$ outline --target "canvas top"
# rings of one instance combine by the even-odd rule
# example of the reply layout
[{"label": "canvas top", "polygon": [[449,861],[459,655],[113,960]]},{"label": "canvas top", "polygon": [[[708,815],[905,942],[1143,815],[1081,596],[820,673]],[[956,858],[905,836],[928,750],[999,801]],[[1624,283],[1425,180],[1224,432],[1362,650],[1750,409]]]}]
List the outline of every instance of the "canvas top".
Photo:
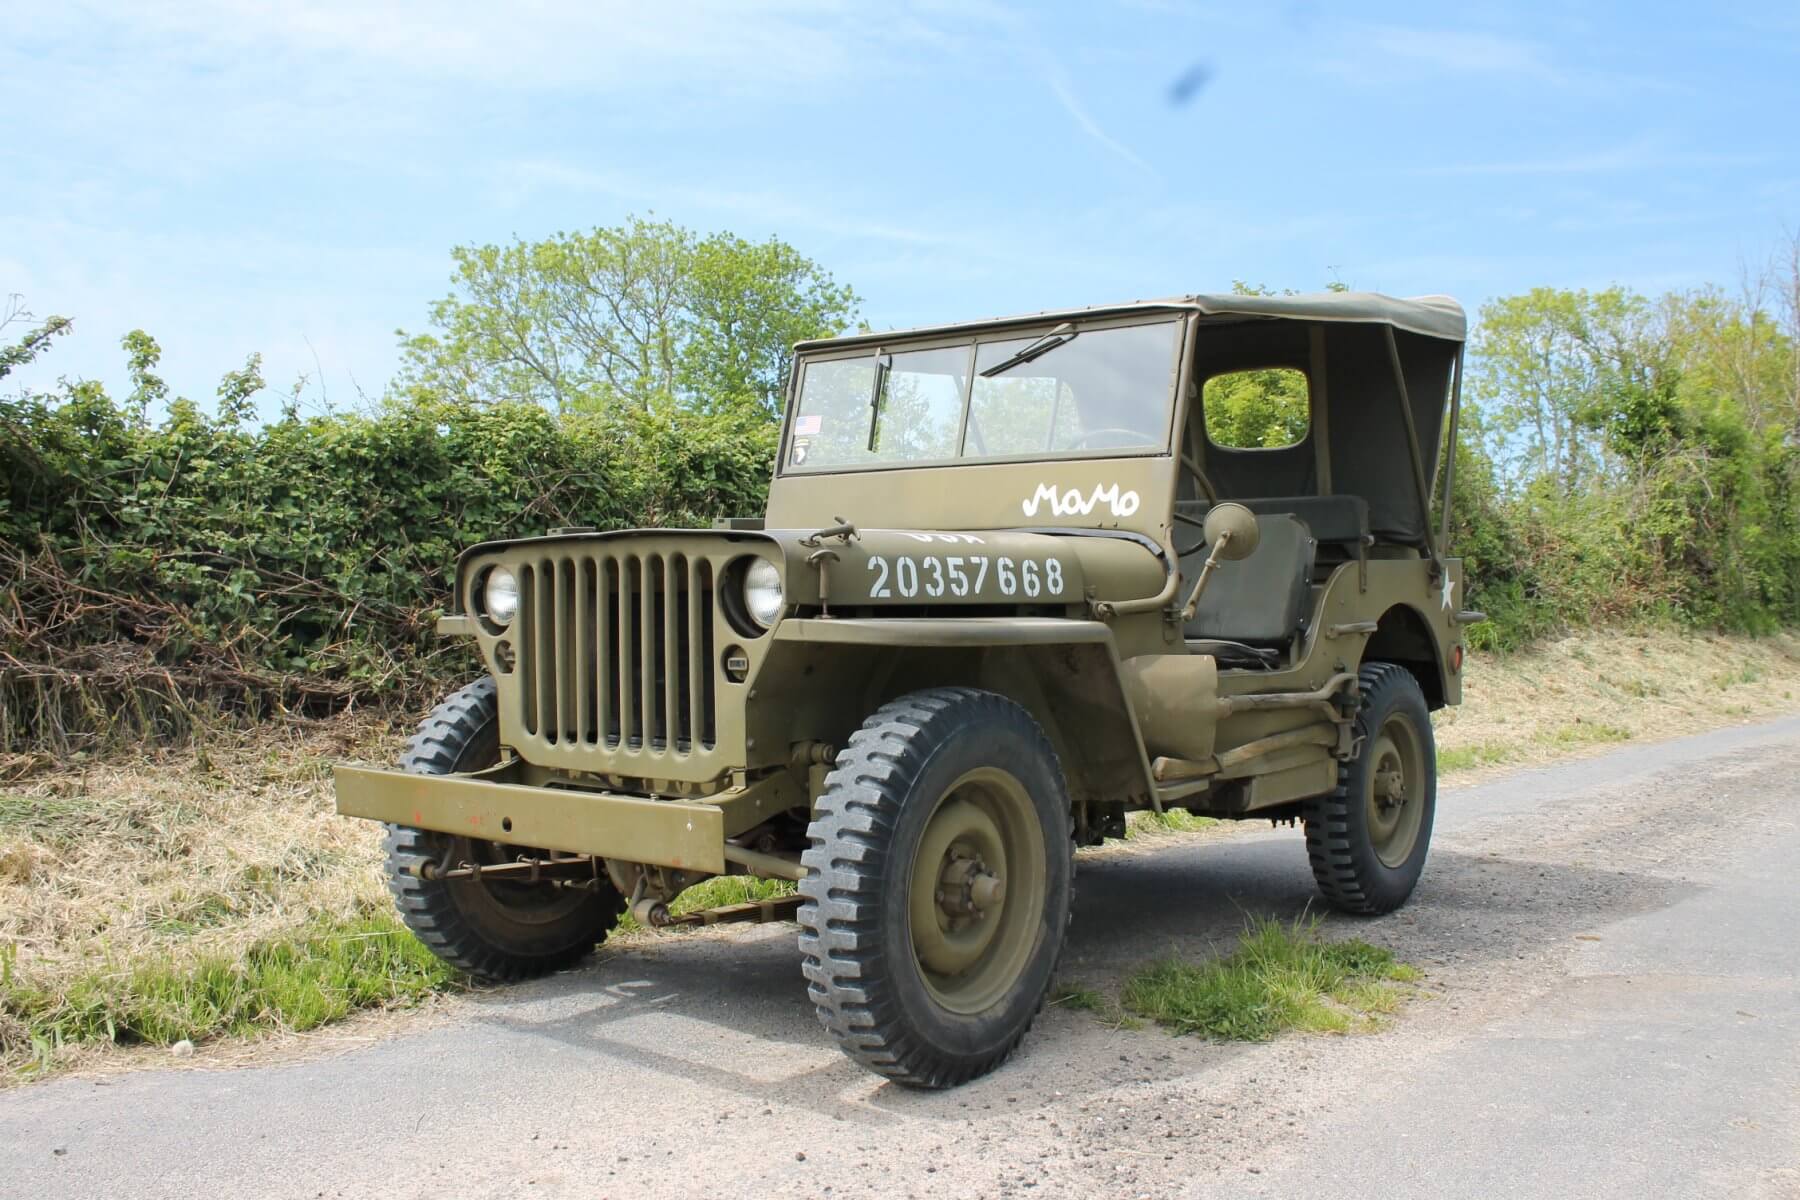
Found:
[{"label": "canvas top", "polygon": [[1128,314],[1134,311],[1190,311],[1219,320],[1281,319],[1348,324],[1386,324],[1403,331],[1458,343],[1466,338],[1467,323],[1463,308],[1452,298],[1439,295],[1397,298],[1370,292],[1325,292],[1270,296],[1229,293],[1202,293],[1179,297],[1058,310],[897,330],[880,331],[800,342],[795,349],[804,350],[893,340],[930,334]]}]

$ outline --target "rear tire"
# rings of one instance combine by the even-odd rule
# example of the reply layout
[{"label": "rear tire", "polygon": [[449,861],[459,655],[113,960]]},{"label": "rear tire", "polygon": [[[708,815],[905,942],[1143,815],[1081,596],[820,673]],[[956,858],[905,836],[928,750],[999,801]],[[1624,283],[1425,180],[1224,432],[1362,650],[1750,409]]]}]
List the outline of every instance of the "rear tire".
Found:
[{"label": "rear tire", "polygon": [[1435,812],[1436,759],[1429,709],[1415,676],[1393,663],[1366,663],[1359,672],[1361,704],[1352,728],[1360,749],[1355,758],[1340,765],[1337,790],[1307,803],[1303,811],[1306,842],[1314,876],[1321,893],[1333,907],[1347,913],[1373,915],[1394,911],[1406,902],[1417,883],[1426,860]]},{"label": "rear tire", "polygon": [[[511,861],[531,849],[390,824],[385,842],[388,884],[404,923],[435,955],[464,973],[487,981],[513,981],[552,972],[580,960],[608,935],[623,908],[623,899],[605,876],[578,890],[547,882],[487,881],[478,878],[424,880],[417,873],[426,862],[490,864]],[[423,722],[400,759],[401,770],[422,774],[461,774],[493,766],[499,759],[498,721],[494,680],[485,677],[446,698]]]},{"label": "rear tire", "polygon": [[994,1069],[1016,1049],[1045,1000],[1068,921],[1072,868],[1069,801],[1059,763],[1045,734],[1028,712],[1002,695],[965,688],[938,688],[910,694],[881,707],[849,741],[818,800],[803,862],[810,872],[800,884],[803,969],[820,1020],[847,1054],[869,1070],[906,1085],[934,1089],[956,1085]]}]

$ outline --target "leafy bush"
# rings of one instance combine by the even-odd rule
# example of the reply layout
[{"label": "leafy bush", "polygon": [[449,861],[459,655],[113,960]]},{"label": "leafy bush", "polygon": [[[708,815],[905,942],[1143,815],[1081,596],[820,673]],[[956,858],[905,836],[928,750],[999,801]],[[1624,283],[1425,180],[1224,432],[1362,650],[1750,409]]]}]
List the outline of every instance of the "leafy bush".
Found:
[{"label": "leafy bush", "polygon": [[124,715],[124,730],[178,734],[199,707],[324,709],[366,697],[419,698],[470,669],[465,652],[433,636],[457,552],[475,542],[577,524],[608,528],[706,523],[715,516],[761,511],[773,453],[775,429],[753,410],[701,415],[682,409],[555,415],[534,404],[397,400],[369,414],[285,415],[266,426],[249,422],[247,400],[261,385],[255,360],[225,378],[216,418],[177,398],[159,422],[146,418],[147,398],[159,397],[154,341],[133,335],[134,397],[121,403],[92,382],[66,385],[59,393],[0,399],[0,588],[0,747],[88,740]]}]

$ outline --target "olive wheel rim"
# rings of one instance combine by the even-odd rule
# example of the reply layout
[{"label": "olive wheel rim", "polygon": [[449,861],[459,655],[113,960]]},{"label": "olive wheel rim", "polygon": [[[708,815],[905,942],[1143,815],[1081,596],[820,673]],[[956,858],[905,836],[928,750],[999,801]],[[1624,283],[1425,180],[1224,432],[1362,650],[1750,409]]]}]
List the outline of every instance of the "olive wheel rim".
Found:
[{"label": "olive wheel rim", "polygon": [[1000,1001],[1023,974],[1031,958],[1047,891],[1044,838],[1030,795],[1021,781],[998,767],[982,767],[960,776],[938,797],[926,822],[913,858],[908,895],[909,937],[917,970],[928,993],[939,1006],[959,1014],[981,1013]]},{"label": "olive wheel rim", "polygon": [[1399,869],[1407,863],[1417,845],[1424,812],[1425,765],[1423,740],[1410,717],[1401,712],[1390,713],[1374,736],[1364,790],[1370,845],[1379,861],[1389,869]]}]

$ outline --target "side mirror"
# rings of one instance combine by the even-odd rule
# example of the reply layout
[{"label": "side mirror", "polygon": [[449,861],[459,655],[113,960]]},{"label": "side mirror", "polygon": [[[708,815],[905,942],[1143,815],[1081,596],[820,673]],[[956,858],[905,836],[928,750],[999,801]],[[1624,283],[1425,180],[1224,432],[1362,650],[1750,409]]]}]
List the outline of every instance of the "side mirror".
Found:
[{"label": "side mirror", "polygon": [[1184,624],[1194,619],[1202,593],[1212,573],[1221,561],[1241,560],[1253,554],[1260,542],[1260,529],[1255,515],[1246,507],[1238,503],[1222,502],[1212,507],[1203,523],[1203,533],[1206,543],[1212,547],[1182,611],[1182,620]]},{"label": "side mirror", "polygon": [[1227,561],[1241,560],[1253,554],[1259,545],[1260,531],[1256,516],[1245,505],[1229,502],[1221,502],[1210,509],[1203,524],[1203,534],[1207,545],[1214,547],[1212,557]]}]

